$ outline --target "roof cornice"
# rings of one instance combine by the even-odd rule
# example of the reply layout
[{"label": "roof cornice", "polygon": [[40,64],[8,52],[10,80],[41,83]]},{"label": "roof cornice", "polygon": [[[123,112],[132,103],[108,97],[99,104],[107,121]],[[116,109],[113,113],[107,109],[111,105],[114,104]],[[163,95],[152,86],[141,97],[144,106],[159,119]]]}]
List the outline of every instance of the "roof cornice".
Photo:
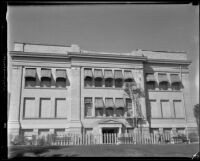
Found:
[{"label": "roof cornice", "polygon": [[110,59],[118,59],[133,60],[146,61],[147,59],[147,57],[141,56],[130,56],[122,55],[106,54],[100,54],[98,55],[94,53],[95,54],[91,53],[82,53],[84,54],[80,53],[72,52],[68,52],[68,56],[73,58],[74,57],[91,58],[99,58],[103,59],[101,58]]},{"label": "roof cornice", "polygon": [[158,63],[173,64],[184,64],[189,65],[193,62],[190,60],[179,60],[165,59],[147,59],[147,63]]}]

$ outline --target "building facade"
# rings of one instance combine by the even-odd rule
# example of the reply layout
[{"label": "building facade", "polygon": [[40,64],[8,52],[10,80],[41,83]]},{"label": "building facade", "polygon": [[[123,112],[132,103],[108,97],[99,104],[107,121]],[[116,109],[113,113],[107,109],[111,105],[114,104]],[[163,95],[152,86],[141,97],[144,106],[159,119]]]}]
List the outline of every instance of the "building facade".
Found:
[{"label": "building facade", "polygon": [[187,54],[183,52],[151,51],[141,50],[137,50],[130,53],[109,53],[88,51],[82,50],[76,45],[64,46],[33,44],[14,43],[14,50],[10,52],[12,60],[12,70],[11,93],[8,124],[8,134],[17,135],[21,132],[27,136],[35,134],[38,135],[45,135],[49,133],[61,134],[70,132],[75,133],[130,133],[137,129],[131,120],[129,115],[132,108],[132,103],[130,98],[125,95],[124,88],[126,82],[136,82],[137,86],[145,92],[145,97],[141,97],[139,100],[140,107],[143,118],[142,128],[145,133],[162,131],[160,132],[165,132],[176,131],[181,133],[187,131],[188,133],[196,131],[196,126],[191,104],[189,89],[189,66],[192,62],[187,59]]}]

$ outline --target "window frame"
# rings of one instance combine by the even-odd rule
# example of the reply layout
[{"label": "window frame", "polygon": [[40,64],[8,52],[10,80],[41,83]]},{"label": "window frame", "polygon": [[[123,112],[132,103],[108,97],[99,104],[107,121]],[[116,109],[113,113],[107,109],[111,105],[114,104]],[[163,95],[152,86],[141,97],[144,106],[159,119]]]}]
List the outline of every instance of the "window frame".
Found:
[{"label": "window frame", "polygon": [[[84,97],[84,117],[92,117],[93,115],[93,111],[92,113],[93,107],[93,98],[91,97]],[[90,104],[91,105],[89,109],[92,109],[91,110],[91,116],[89,116],[87,115],[87,111],[88,109],[86,109],[86,104]],[[91,99],[91,102],[86,102],[85,100],[87,99]],[[87,106],[87,108],[88,108],[88,107]]]}]

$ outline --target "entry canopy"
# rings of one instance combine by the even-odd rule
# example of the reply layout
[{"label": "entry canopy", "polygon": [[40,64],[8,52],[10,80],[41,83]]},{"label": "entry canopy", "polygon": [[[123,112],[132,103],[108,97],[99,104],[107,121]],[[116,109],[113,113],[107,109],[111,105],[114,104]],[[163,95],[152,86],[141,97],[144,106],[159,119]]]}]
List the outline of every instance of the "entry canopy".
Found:
[{"label": "entry canopy", "polygon": [[124,109],[125,105],[123,98],[116,98],[115,103],[115,107],[118,108],[123,107]]},{"label": "entry canopy", "polygon": [[121,70],[115,70],[114,75],[115,79],[123,79],[123,75]]},{"label": "entry canopy", "polygon": [[111,107],[115,108],[114,107],[114,103],[112,98],[106,98],[105,100],[105,104],[106,108]]},{"label": "entry canopy", "polygon": [[180,83],[181,82],[180,78],[178,74],[171,74],[170,77],[171,79],[171,83]]},{"label": "entry canopy", "polygon": [[51,69],[47,69],[43,68],[41,70],[41,77],[44,77],[51,78]]},{"label": "entry canopy", "polygon": [[37,78],[36,77],[36,69],[34,68],[26,68],[25,73],[25,77]]},{"label": "entry canopy", "polygon": [[113,74],[112,70],[105,70],[104,73],[104,77],[105,79],[109,78],[113,78]]},{"label": "entry canopy", "polygon": [[94,77],[97,78],[103,78],[103,74],[101,69],[95,69],[94,72]]},{"label": "entry canopy", "polygon": [[158,79],[159,83],[164,82],[169,82],[166,74],[158,74]]},{"label": "entry canopy", "polygon": [[66,74],[66,70],[57,69],[56,72],[56,78],[65,78],[66,80],[67,75]]},{"label": "entry canopy", "polygon": [[93,69],[84,69],[84,77],[91,77],[92,78],[93,77],[92,70]]},{"label": "entry canopy", "polygon": [[147,82],[156,82],[156,81],[155,77],[153,73],[148,73],[146,77]]},{"label": "entry canopy", "polygon": [[103,98],[95,98],[95,108],[103,108],[104,107]]},{"label": "entry canopy", "polygon": [[133,79],[133,77],[131,71],[124,71],[124,79]]}]

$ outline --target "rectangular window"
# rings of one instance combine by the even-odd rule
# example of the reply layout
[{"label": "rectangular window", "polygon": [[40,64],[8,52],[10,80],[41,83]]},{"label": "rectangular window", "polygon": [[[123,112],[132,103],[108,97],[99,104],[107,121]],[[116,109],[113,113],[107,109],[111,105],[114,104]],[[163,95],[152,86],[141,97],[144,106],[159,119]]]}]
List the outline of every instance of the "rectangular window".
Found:
[{"label": "rectangular window", "polygon": [[39,132],[39,136],[43,136],[47,137],[47,136],[49,133],[49,129],[41,129],[37,132]]},{"label": "rectangular window", "polygon": [[23,132],[23,136],[26,138],[32,138],[33,132],[33,130],[31,129],[24,129]]},{"label": "rectangular window", "polygon": [[173,102],[175,114],[176,119],[177,118],[184,118],[183,104],[182,104],[181,100],[174,100]]},{"label": "rectangular window", "polygon": [[38,112],[35,105],[35,98],[24,98],[24,118],[37,118],[38,116]]},{"label": "rectangular window", "polygon": [[40,101],[40,111],[41,113],[40,114],[41,118],[51,118],[55,117],[54,113],[55,114],[54,108],[52,107],[50,98],[41,98]]},{"label": "rectangular window", "polygon": [[185,128],[177,128],[176,130],[179,135],[181,134],[185,134]]},{"label": "rectangular window", "polygon": [[151,133],[156,134],[160,133],[159,132],[159,128],[151,128]]},{"label": "rectangular window", "polygon": [[132,115],[132,101],[129,97],[128,99],[127,97],[126,102],[127,116],[127,117],[131,117]]},{"label": "rectangular window", "polygon": [[151,100],[149,101],[150,105],[151,113],[151,118],[161,118],[161,110],[159,106],[157,104],[156,100]]},{"label": "rectangular window", "polygon": [[163,118],[171,118],[171,113],[170,109],[169,100],[161,100],[161,105]]},{"label": "rectangular window", "polygon": [[64,135],[65,133],[65,129],[55,129],[54,133],[57,135]]},{"label": "rectangular window", "polygon": [[66,118],[67,116],[67,112],[66,99],[62,98],[64,99],[60,98],[58,99],[56,99],[56,105],[55,103],[56,107],[56,117],[59,118]]},{"label": "rectangular window", "polygon": [[93,105],[92,102],[92,98],[90,97],[91,98],[86,98],[84,99],[85,109],[85,115],[86,117],[91,116],[92,116],[92,109]]}]

